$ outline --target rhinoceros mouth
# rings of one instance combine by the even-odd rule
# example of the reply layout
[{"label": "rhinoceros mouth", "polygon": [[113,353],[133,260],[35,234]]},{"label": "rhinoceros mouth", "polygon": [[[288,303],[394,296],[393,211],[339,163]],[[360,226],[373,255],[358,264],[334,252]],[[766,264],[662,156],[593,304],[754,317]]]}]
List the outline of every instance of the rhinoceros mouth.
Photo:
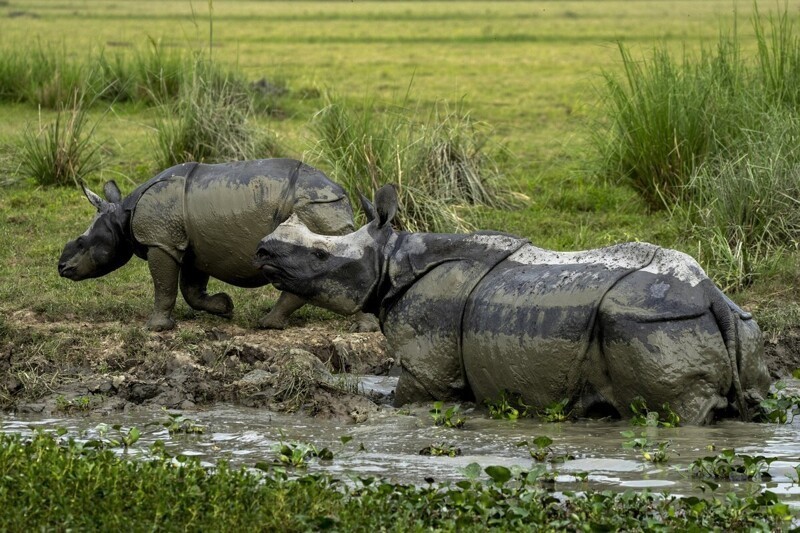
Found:
[{"label": "rhinoceros mouth", "polygon": [[78,281],[82,279],[82,276],[79,275],[76,267],[68,266],[59,266],[58,272],[60,276],[74,281]]},{"label": "rhinoceros mouth", "polygon": [[265,279],[274,284],[280,279],[286,277],[285,272],[280,268],[257,259],[258,260],[254,261],[255,265],[262,273]]}]

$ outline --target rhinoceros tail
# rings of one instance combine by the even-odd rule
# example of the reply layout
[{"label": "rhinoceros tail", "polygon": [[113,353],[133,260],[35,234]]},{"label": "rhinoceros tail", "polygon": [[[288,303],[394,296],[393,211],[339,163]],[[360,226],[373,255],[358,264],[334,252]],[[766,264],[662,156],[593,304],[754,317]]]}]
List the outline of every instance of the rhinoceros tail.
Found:
[{"label": "rhinoceros tail", "polygon": [[741,359],[741,342],[738,325],[740,319],[750,319],[750,315],[742,310],[728,298],[724,294],[715,284],[708,279],[707,284],[711,310],[717,323],[727,351],[731,370],[736,403],[742,420],[749,420],[749,415],[744,395],[739,372],[739,363]]}]

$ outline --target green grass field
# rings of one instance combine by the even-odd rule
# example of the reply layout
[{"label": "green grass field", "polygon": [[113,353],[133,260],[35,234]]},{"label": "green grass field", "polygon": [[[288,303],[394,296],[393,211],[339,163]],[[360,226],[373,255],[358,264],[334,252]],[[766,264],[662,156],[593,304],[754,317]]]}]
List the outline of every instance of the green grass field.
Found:
[{"label": "green grass field", "polygon": [[[168,49],[207,50],[211,42],[213,60],[242,72],[250,80],[266,79],[288,87],[278,113],[258,117],[259,125],[273,131],[289,156],[306,157],[314,143],[308,123],[324,103],[319,94],[329,89],[353,103],[397,104],[408,95],[407,106],[428,109],[441,102],[459,102],[493,129],[493,140],[509,149],[500,169],[529,199],[519,209],[482,209],[469,214],[477,226],[519,234],[546,248],[579,249],[627,240],[643,240],[696,253],[700,240],[687,237],[665,211],[652,211],[628,185],[602,182],[595,175],[597,157],[589,138],[603,126],[600,103],[603,72],[619,72],[622,64],[616,43],[625,43],[637,58],[661,44],[677,52],[699,53],[702,46],[713,46],[721,32],[731,31],[737,12],[739,34],[745,49],[755,47],[749,22],[754,4],[749,1],[668,1],[398,2],[289,2],[223,1],[212,3],[200,1],[8,1],[0,2],[0,51],[53,45],[78,62],[103,49],[107,53],[130,53],[158,40]],[[89,320],[147,316],[152,292],[144,263],[137,261],[107,278],[77,284],[58,278],[54,264],[64,243],[85,230],[93,211],[76,189],[40,188],[16,174],[15,154],[22,131],[52,117],[54,113],[26,103],[0,103],[0,156],[3,170],[0,208],[0,309],[32,310],[51,319],[67,317]],[[159,170],[154,162],[152,133],[156,109],[129,103],[91,108],[104,158],[103,170],[88,180],[97,188],[105,179],[115,179],[126,193]],[[776,270],[776,278],[764,279],[734,298],[764,312],[771,327],[791,326],[800,321],[794,284],[798,269],[796,252]],[[233,291],[245,325],[274,293]],[[762,15],[783,7],[776,2],[758,2]],[[787,2],[789,13],[796,18],[800,1]]]}]

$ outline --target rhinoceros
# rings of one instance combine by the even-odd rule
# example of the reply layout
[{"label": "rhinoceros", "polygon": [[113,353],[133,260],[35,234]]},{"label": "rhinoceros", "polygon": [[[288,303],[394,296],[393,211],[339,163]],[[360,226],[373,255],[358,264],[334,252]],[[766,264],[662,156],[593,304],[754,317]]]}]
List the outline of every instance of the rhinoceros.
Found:
[{"label": "rhinoceros", "polygon": [[[353,212],[346,192],[317,169],[291,159],[265,159],[219,164],[184,163],[165,170],[140,186],[124,199],[113,180],[104,185],[106,200],[84,187],[85,196],[98,211],[86,233],[66,244],[58,264],[59,275],[75,281],[102,276],[126,264],[133,255],[147,260],[155,291],[155,306],[147,325],[152,330],[172,329],[175,324],[171,317],[179,285],[185,300],[192,308],[230,317],[234,304],[226,293],[206,294],[209,276],[239,287],[259,287],[270,283],[253,263],[253,254],[260,240],[289,216],[294,215],[315,231],[326,234],[339,234],[353,230]],[[306,302],[294,295],[283,292],[274,308],[261,321],[261,327],[280,328],[284,326],[289,315]],[[371,329],[370,318],[358,316],[358,329]]]},{"label": "rhinoceros", "polygon": [[293,216],[260,242],[255,260],[277,288],[294,293],[326,308],[343,313],[361,310],[377,314],[392,353],[400,360],[401,372],[395,393],[395,404],[435,400],[494,400],[506,391],[519,395],[525,404],[539,410],[562,400],[577,417],[631,417],[631,404],[641,398],[652,410],[667,405],[688,423],[701,424],[726,416],[754,417],[754,410],[768,390],[770,382],[762,356],[763,340],[756,322],[718,289],[694,259],[683,253],[639,241],[579,252],[557,252],[534,247],[528,240],[503,233],[481,232],[460,235],[396,232],[390,224],[398,208],[395,190],[385,186],[376,193],[375,206],[361,197],[369,223],[357,231],[342,236],[318,236]]}]

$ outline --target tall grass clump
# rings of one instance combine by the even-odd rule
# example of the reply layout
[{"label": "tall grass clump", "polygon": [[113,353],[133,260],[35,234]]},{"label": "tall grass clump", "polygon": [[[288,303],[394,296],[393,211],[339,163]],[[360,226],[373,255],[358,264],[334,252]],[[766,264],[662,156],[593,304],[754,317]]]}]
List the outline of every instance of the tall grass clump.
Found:
[{"label": "tall grass clump", "polygon": [[693,177],[689,187],[694,201],[676,208],[684,211],[681,215],[697,238],[706,245],[699,251],[700,259],[714,266],[717,282],[727,289],[741,289],[777,268],[785,252],[800,250],[800,128],[800,118],[789,115],[770,116],[771,121],[763,131],[751,131],[745,133],[739,146],[731,153],[723,153],[700,167]]},{"label": "tall grass clump", "polygon": [[403,207],[397,225],[409,231],[439,232],[466,231],[472,227],[459,211],[462,207],[479,205],[500,206],[509,204],[511,196],[504,184],[489,148],[489,136],[486,126],[476,121],[459,107],[439,106],[425,119],[401,106],[393,106],[381,111],[369,101],[358,109],[333,96],[327,94],[325,107],[315,115],[311,127],[318,140],[312,151],[312,158],[329,169],[334,178],[345,186],[356,203],[358,191],[369,197],[385,183],[396,183],[400,202]]},{"label": "tall grass clump", "polygon": [[162,103],[154,132],[154,146],[159,166],[166,167],[187,161],[212,162],[274,156],[278,151],[276,143],[267,133],[259,131],[251,125],[252,111],[251,99],[244,85],[233,78],[213,75],[204,77],[204,67],[198,63],[192,83],[183,85],[178,99]]},{"label": "tall grass clump", "polygon": [[92,135],[97,124],[88,126],[88,115],[83,103],[83,99],[76,93],[73,97],[73,105],[69,108],[63,108],[58,111],[53,121],[34,129],[28,128],[22,135],[18,153],[19,172],[26,177],[33,177],[40,185],[73,185],[79,183],[84,177],[100,168],[101,163],[98,151],[99,145],[93,141]]},{"label": "tall grass clump", "polygon": [[605,74],[606,113],[608,128],[595,138],[601,160],[600,173],[608,178],[628,181],[654,208],[666,207],[693,230],[687,234],[701,244],[698,252],[719,282],[731,289],[742,288],[766,273],[779,261],[783,251],[798,248],[798,162],[800,83],[800,43],[787,9],[765,18],[756,10],[752,21],[757,47],[746,55],[736,29],[730,34],[721,34],[717,47],[693,58],[685,54],[677,60],[664,48],[657,48],[650,57],[636,61],[625,47],[620,46],[623,75]]},{"label": "tall grass clump", "polygon": [[601,140],[600,148],[605,162],[605,171],[608,175],[624,177],[651,205],[660,205],[664,198],[671,200],[682,197],[684,187],[695,168],[701,163],[712,148],[713,140],[712,124],[706,120],[707,109],[712,100],[714,87],[701,65],[695,65],[686,57],[676,62],[666,50],[656,50],[648,62],[635,61],[626,47],[619,45],[625,74],[620,78],[606,73],[608,116],[612,124],[610,136]]}]

